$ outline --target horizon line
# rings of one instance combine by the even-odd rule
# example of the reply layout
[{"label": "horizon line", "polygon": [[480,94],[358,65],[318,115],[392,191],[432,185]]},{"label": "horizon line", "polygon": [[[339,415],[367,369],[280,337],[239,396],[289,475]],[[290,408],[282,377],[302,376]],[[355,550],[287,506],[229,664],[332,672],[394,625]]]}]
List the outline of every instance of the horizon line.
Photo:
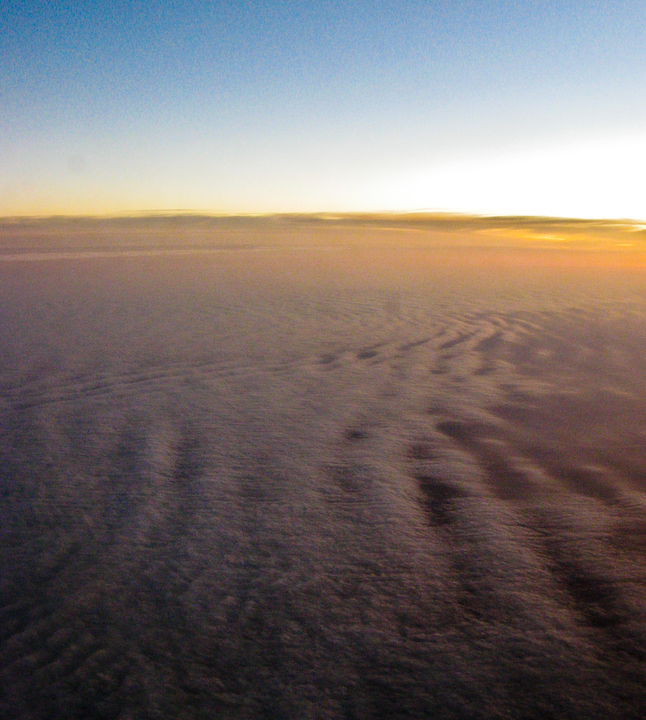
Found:
[{"label": "horizon line", "polygon": [[431,219],[472,219],[489,220],[493,219],[574,222],[598,222],[605,223],[642,225],[646,224],[646,219],[625,217],[617,218],[598,216],[592,217],[507,213],[477,213],[422,209],[404,210],[354,211],[309,211],[243,212],[226,213],[205,211],[197,209],[177,209],[173,210],[148,210],[120,213],[62,213],[19,215],[0,215],[0,223],[9,222],[60,220],[91,220],[96,221],[177,218],[241,219],[302,218],[328,220],[386,218],[404,218],[421,217]]}]

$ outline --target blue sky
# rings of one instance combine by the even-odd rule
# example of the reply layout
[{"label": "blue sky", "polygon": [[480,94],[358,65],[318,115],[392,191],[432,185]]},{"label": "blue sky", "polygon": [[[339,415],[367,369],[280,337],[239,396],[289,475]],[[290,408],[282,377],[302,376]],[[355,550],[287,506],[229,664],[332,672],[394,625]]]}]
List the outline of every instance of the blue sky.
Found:
[{"label": "blue sky", "polygon": [[437,210],[646,218],[646,192],[639,192],[646,155],[646,2],[618,2],[336,2],[8,2],[4,0],[0,24],[0,215],[110,213],[185,210],[225,213],[250,212],[382,210]]}]

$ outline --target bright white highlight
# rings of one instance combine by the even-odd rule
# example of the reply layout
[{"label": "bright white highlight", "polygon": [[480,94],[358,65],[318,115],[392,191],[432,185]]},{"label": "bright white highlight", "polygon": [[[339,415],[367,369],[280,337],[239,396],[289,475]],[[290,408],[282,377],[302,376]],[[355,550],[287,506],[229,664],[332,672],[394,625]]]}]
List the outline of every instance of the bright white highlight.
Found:
[{"label": "bright white highlight", "polygon": [[478,157],[404,172],[395,177],[381,178],[367,188],[361,204],[378,209],[406,210],[422,209],[480,213],[485,214],[540,215],[591,218],[646,218],[646,196],[644,181],[646,162],[646,133],[637,135],[581,141],[569,144]]}]

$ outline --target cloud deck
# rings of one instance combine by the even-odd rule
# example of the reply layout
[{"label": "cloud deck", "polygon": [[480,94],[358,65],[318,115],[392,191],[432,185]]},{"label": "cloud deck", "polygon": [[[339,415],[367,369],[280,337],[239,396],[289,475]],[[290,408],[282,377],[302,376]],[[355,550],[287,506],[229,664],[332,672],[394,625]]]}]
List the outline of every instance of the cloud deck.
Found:
[{"label": "cloud deck", "polygon": [[646,380],[646,265],[639,228],[551,220],[355,217],[155,218],[117,220],[3,222],[2,228],[0,349],[0,545],[4,570],[0,581],[2,712],[6,717],[202,718],[396,718],[637,718],[646,715]]}]

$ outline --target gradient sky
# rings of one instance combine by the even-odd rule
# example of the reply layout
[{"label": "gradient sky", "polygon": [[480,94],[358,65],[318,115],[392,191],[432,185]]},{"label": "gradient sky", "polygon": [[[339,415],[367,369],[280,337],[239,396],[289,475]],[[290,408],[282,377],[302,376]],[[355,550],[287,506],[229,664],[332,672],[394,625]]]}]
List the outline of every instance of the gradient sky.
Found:
[{"label": "gradient sky", "polygon": [[487,213],[646,218],[646,3],[642,0],[550,2],[379,1],[183,2],[80,2],[4,0],[0,8],[0,215],[61,214],[104,214],[181,210],[223,213],[429,209]]}]

